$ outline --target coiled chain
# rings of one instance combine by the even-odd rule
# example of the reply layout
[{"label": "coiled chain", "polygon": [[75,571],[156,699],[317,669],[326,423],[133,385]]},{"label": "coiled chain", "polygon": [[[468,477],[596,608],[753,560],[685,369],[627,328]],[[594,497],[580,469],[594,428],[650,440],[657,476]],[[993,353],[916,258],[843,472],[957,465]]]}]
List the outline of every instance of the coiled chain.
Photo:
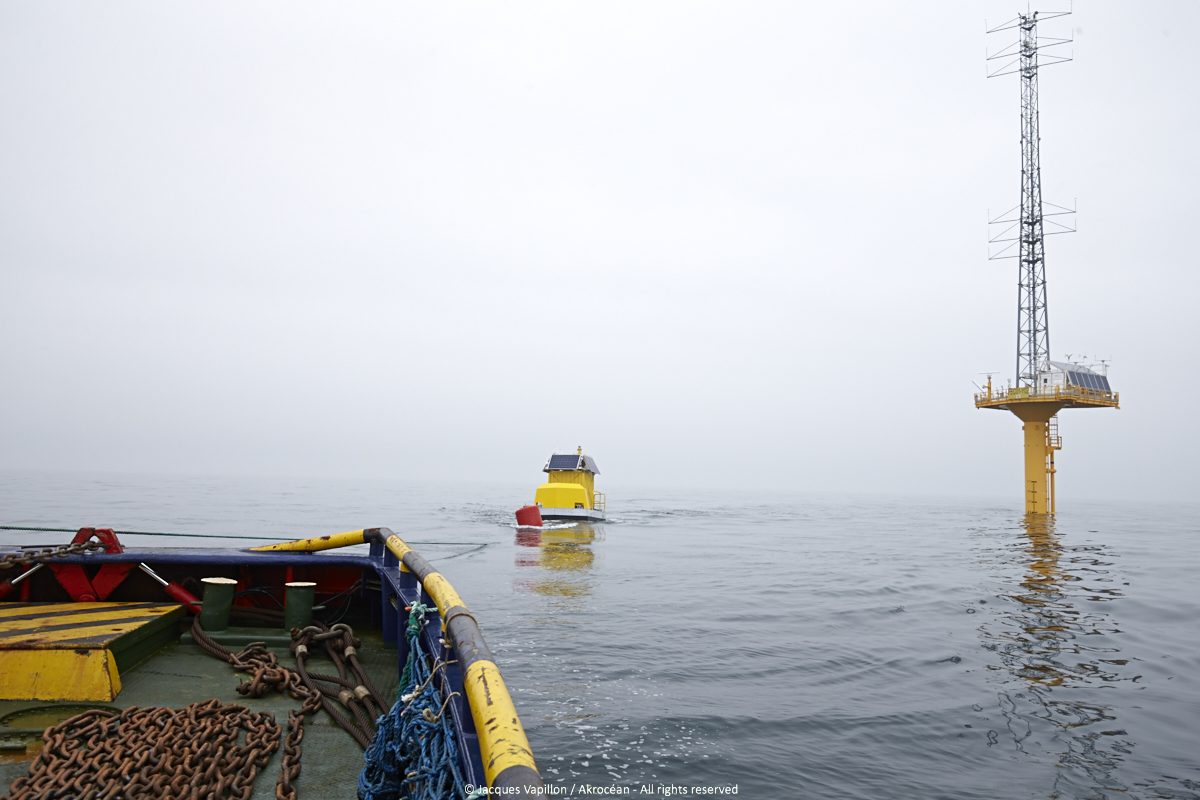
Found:
[{"label": "coiled chain", "polygon": [[43,734],[43,747],[25,775],[14,782],[7,800],[91,800],[187,798],[224,798],[249,800],[258,771],[265,767],[280,744],[280,727],[271,714],[213,700],[180,708],[153,707],[119,710],[99,709],[86,711],[50,728]]}]

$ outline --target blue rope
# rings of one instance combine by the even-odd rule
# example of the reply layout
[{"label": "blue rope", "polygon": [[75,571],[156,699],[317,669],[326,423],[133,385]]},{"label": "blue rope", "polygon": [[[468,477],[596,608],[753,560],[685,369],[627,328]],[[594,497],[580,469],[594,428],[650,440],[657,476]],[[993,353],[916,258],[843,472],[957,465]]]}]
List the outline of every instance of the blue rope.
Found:
[{"label": "blue rope", "polygon": [[416,602],[411,606],[406,632],[409,649],[400,684],[400,697],[387,714],[379,718],[376,735],[364,754],[365,765],[358,782],[358,800],[441,800],[466,797],[463,777],[459,768],[458,749],[448,715],[449,703],[437,686],[438,676],[433,674],[427,653],[422,650],[420,638],[426,615],[435,608]]}]

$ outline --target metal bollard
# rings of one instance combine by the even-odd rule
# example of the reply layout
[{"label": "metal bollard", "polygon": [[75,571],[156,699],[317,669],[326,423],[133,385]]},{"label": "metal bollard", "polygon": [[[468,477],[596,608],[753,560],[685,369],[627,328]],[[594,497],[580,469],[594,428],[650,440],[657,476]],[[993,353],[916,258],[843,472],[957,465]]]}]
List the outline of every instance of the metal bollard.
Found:
[{"label": "metal bollard", "polygon": [[312,622],[316,583],[304,581],[294,581],[285,584],[285,595],[284,628],[288,630],[307,627]]},{"label": "metal bollard", "polygon": [[219,577],[208,577],[201,580],[204,590],[199,618],[200,626],[206,631],[224,631],[228,626],[232,604],[237,583],[234,579]]}]

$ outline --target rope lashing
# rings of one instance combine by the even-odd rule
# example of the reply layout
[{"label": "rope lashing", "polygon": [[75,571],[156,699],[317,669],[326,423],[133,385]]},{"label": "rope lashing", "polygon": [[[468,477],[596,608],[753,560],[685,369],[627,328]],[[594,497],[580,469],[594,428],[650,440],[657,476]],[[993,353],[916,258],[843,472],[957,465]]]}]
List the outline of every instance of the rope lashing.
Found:
[{"label": "rope lashing", "polygon": [[438,686],[438,675],[450,662],[431,658],[422,646],[421,635],[427,615],[436,609],[416,601],[409,609],[406,633],[409,648],[396,701],[388,713],[379,719],[375,737],[365,752],[365,765],[358,782],[358,800],[439,800],[450,797],[466,797],[464,778],[460,770],[455,736],[445,711],[457,692],[444,697]]},{"label": "rope lashing", "polygon": [[[320,695],[322,705],[338,725],[342,727],[365,749],[374,735],[374,722],[383,712],[386,702],[373,683],[357,657],[358,642],[349,626],[341,623],[330,626],[319,623],[292,631],[292,651],[296,658],[297,670],[305,686]],[[311,649],[320,644],[337,673],[319,673],[311,670]]]}]

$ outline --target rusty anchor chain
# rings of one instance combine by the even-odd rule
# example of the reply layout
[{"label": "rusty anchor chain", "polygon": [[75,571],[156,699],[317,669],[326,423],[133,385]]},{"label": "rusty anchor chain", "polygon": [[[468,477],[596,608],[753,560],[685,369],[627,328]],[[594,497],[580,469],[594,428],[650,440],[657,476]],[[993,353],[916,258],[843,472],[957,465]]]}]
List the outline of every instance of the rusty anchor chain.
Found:
[{"label": "rusty anchor chain", "polygon": [[209,654],[230,664],[235,670],[248,673],[249,677],[237,686],[238,693],[250,697],[261,697],[272,692],[284,693],[301,702],[300,710],[289,712],[288,727],[279,776],[276,782],[276,800],[296,800],[297,793],[293,783],[301,771],[303,727],[306,717],[322,708],[321,694],[306,687],[299,673],[280,664],[277,657],[262,642],[252,642],[235,653],[215,642],[201,627],[198,616],[193,619],[191,632],[195,642]]},{"label": "rusty anchor chain", "polygon": [[[204,631],[196,616],[191,631],[194,641],[209,654],[227,662],[236,670],[248,674],[237,688],[238,693],[250,697],[260,697],[272,692],[284,693],[301,702],[300,710],[290,712],[280,771],[276,784],[276,800],[296,800],[297,794],[294,783],[300,774],[304,724],[307,717],[322,709],[364,749],[372,741],[376,721],[386,708],[383,697],[371,681],[356,652],[360,644],[349,625],[339,623],[331,627],[320,624],[292,630],[291,650],[297,661],[296,670],[281,664],[276,655],[260,642],[252,642],[236,652],[223,647]],[[309,647],[323,646],[337,672],[336,676],[309,672]]]},{"label": "rusty anchor chain", "polygon": [[0,571],[20,566],[29,566],[55,558],[74,555],[79,555],[94,551],[105,549],[105,545],[97,540],[84,542],[36,548],[26,548],[19,552],[0,555]]},{"label": "rusty anchor chain", "polygon": [[[310,627],[292,632],[299,670],[284,666],[262,642],[254,642],[233,653],[205,634],[196,617],[192,629],[193,638],[201,648],[247,675],[236,690],[246,697],[261,697],[278,691],[300,701],[300,708],[289,713],[286,735],[272,715],[214,699],[177,709],[162,707],[87,710],[45,731],[42,748],[25,775],[14,782],[5,800],[156,800],[167,798],[223,798],[249,800],[258,772],[266,766],[282,742],[282,759],[275,789],[276,800],[296,800],[305,719],[323,708],[363,747],[372,739],[375,715],[384,702],[357,658],[358,641],[348,625]],[[324,675],[307,672],[308,648],[324,646],[338,674]]]},{"label": "rusty anchor chain", "polygon": [[288,731],[284,744],[283,757],[280,770],[280,775],[276,783],[275,795],[278,800],[295,800],[298,795],[293,783],[299,776],[301,769],[302,741],[304,733],[304,724],[306,711],[289,711]]},{"label": "rusty anchor chain", "polygon": [[267,765],[280,743],[280,727],[271,714],[213,700],[178,708],[157,707],[89,710],[54,726],[43,734],[43,746],[26,775],[16,780],[5,800],[161,800],[165,798],[227,798],[231,800],[249,800],[257,773]]}]

